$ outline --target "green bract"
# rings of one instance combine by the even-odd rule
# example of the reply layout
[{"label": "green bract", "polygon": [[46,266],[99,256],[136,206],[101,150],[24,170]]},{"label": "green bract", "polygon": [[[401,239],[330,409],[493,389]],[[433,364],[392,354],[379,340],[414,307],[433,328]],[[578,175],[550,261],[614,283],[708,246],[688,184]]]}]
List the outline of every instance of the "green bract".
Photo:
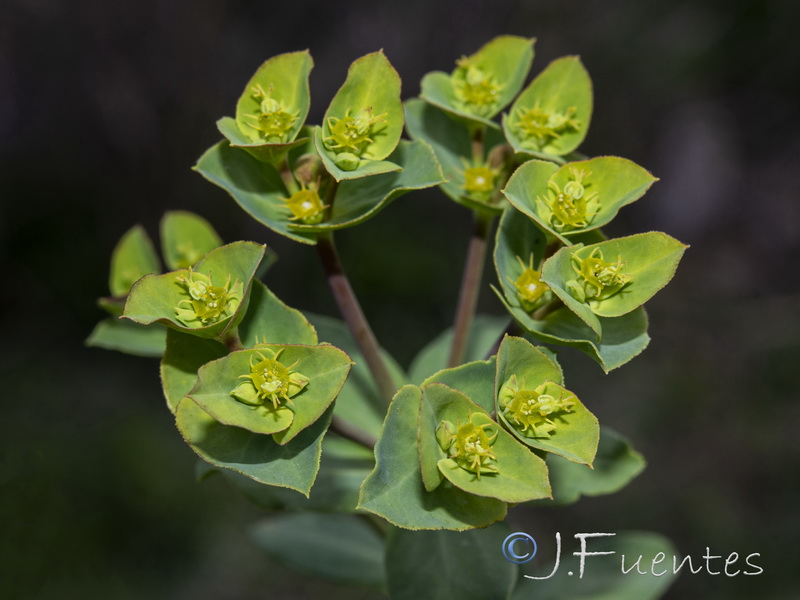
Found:
[{"label": "green bract", "polygon": [[542,229],[568,246],[576,235],[599,228],[612,220],[620,208],[642,197],[656,179],[645,170],[630,161],[616,157],[600,157],[593,159],[571,163],[558,168],[552,163],[536,160],[532,160],[522,165],[514,174],[503,191],[511,204],[535,221]]},{"label": "green bract", "polygon": [[166,265],[170,269],[184,269],[193,266],[210,251],[222,245],[222,240],[210,224],[204,219],[192,213],[184,211],[169,211],[163,217],[161,223],[161,233],[162,251]]},{"label": "green bract", "polygon": [[126,295],[135,282],[145,275],[161,272],[160,263],[150,238],[142,227],[137,225],[130,229],[119,241],[112,254],[109,286],[112,297],[121,297]]},{"label": "green bract", "polygon": [[579,245],[563,248],[544,263],[542,270],[542,278],[565,304],[600,336],[602,327],[597,317],[617,317],[627,314],[643,304],[671,280],[686,246],[667,235],[656,231],[602,242],[586,246]]},{"label": "green bract", "polygon": [[333,346],[312,346],[259,344],[250,349],[231,353],[200,368],[197,383],[187,396],[220,423],[244,428],[254,433],[275,434],[275,440],[282,445],[290,441],[301,431],[316,421],[332,403],[344,383],[351,365],[349,357]]},{"label": "green bract", "polygon": [[292,148],[305,142],[305,140],[295,140],[303,125],[309,110],[310,100],[308,78],[314,62],[307,50],[279,55],[268,60],[258,69],[245,88],[236,106],[236,118],[224,117],[217,122],[218,128],[232,146],[244,149],[260,161],[275,164],[279,163]]},{"label": "green bract", "polygon": [[400,78],[382,51],[367,55],[355,61],[351,66],[346,80],[331,102],[324,116],[322,127],[315,130],[315,145],[327,170],[336,180],[351,179],[397,170],[402,167],[389,161],[384,161],[396,147],[403,131],[403,114],[400,96]]},{"label": "green bract", "polygon": [[496,127],[491,119],[507,106],[520,90],[531,66],[534,40],[515,36],[499,36],[483,46],[473,55],[459,59],[455,70],[450,74],[437,71],[429,73],[422,79],[420,98],[454,115],[476,123]]},{"label": "green bract", "polygon": [[509,142],[517,152],[550,158],[564,156],[577,148],[586,136],[591,118],[593,103],[592,83],[578,56],[567,56],[551,62],[516,99],[507,115],[503,119],[503,129]]},{"label": "green bract", "polygon": [[496,411],[504,425],[520,440],[531,447],[553,453],[575,462],[591,465],[597,450],[599,438],[599,425],[596,417],[584,407],[575,395],[562,387],[563,377],[561,370],[550,358],[522,338],[505,337],[497,354],[496,394]]},{"label": "green bract", "polygon": [[414,386],[405,386],[398,391],[390,406],[379,441],[375,449],[376,467],[362,486],[358,507],[384,518],[395,525],[409,529],[439,529],[462,530],[486,526],[504,518],[507,510],[506,503],[496,499],[473,495],[445,482],[429,493],[424,487],[420,467],[417,438],[420,410],[422,403],[422,390]]},{"label": "green bract", "polygon": [[193,333],[201,337],[220,339],[237,325],[243,316],[241,309],[246,303],[251,282],[265,252],[265,247],[251,242],[235,242],[212,251],[199,261],[194,269],[184,269],[160,275],[150,275],[142,279],[132,288],[125,306],[123,317],[145,325],[158,322],[182,331]]}]

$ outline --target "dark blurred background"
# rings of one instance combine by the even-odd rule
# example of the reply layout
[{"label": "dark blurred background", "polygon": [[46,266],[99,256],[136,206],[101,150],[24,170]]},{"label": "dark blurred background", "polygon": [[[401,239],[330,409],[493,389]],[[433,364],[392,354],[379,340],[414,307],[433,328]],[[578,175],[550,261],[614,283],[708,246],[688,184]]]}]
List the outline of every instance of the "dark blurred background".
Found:
[{"label": "dark blurred background", "polygon": [[[218,139],[215,119],[231,113],[247,79],[263,60],[280,52],[310,48],[314,58],[311,121],[318,121],[353,59],[382,47],[404,80],[404,97],[414,96],[425,71],[452,68],[455,60],[502,32],[538,37],[533,74],[559,55],[580,54],[594,81],[597,107],[583,152],[629,157],[662,179],[644,199],[623,211],[609,232],[616,235],[660,229],[692,245],[673,283],[648,304],[653,341],[647,353],[607,377],[585,356],[563,352],[569,384],[603,421],[626,434],[649,460],[648,470],[613,498],[584,499],[572,508],[517,516],[521,523],[536,517],[565,532],[643,529],[665,533],[683,553],[702,555],[707,545],[719,554],[760,552],[764,574],[757,577],[682,576],[668,598],[800,598],[796,543],[800,533],[799,435],[800,292],[797,273],[800,260],[800,83],[799,4],[794,0],[563,0],[559,1],[415,0],[396,2],[153,0],[126,1],[4,0],[0,6],[0,255],[9,290],[0,295],[2,406],[0,432],[0,598],[71,598],[265,599],[373,596],[301,578],[264,558],[243,533],[258,514],[220,480],[194,483],[194,456],[181,440],[161,397],[156,362],[87,348],[82,343],[102,314],[93,301],[106,293],[109,254],[120,235],[138,221],[154,235],[164,209],[191,209],[212,221],[226,240],[250,239],[269,243],[282,256],[266,281],[286,302],[304,309],[335,314],[313,249],[286,242],[249,219],[226,195],[189,170],[199,154]],[[374,220],[338,236],[341,254],[379,338],[405,366],[421,346],[451,321],[471,221],[467,212],[434,191],[407,195]],[[480,310],[499,314],[501,309],[486,287]]]}]

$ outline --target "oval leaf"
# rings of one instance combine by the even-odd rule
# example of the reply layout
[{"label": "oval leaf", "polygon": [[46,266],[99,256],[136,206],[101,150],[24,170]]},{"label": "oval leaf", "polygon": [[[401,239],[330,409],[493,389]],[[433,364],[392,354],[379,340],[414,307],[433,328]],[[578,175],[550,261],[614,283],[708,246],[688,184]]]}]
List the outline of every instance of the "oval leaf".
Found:
[{"label": "oval leaf", "polygon": [[503,128],[509,142],[516,152],[545,156],[563,156],[575,150],[583,141],[589,128],[593,106],[593,95],[591,79],[578,56],[567,56],[552,61],[518,97],[503,120]]},{"label": "oval leaf", "polygon": [[172,270],[183,269],[194,265],[210,251],[222,245],[222,240],[212,226],[203,218],[193,213],[186,211],[168,211],[161,220],[161,234],[162,250],[165,262],[168,268]]},{"label": "oval leaf", "polygon": [[303,431],[290,443],[282,446],[276,443],[271,436],[252,433],[242,428],[222,425],[187,397],[180,401],[176,411],[176,423],[184,439],[199,456],[211,465],[233,470],[261,483],[293,489],[308,497],[319,468],[321,443],[330,422],[332,410],[328,410],[325,416]]},{"label": "oval leaf", "polygon": [[405,386],[398,391],[391,404],[375,451],[376,466],[361,488],[358,508],[380,516],[396,526],[408,529],[446,529],[459,531],[488,525],[503,519],[506,514],[506,503],[492,498],[484,498],[467,493],[444,482],[432,492],[427,492],[422,482],[417,445],[418,420],[422,391],[414,386]]},{"label": "oval leaf", "polygon": [[146,275],[160,272],[161,268],[159,260],[151,240],[142,226],[136,225],[124,234],[112,252],[109,286],[112,296],[117,297],[125,296],[136,281]]}]

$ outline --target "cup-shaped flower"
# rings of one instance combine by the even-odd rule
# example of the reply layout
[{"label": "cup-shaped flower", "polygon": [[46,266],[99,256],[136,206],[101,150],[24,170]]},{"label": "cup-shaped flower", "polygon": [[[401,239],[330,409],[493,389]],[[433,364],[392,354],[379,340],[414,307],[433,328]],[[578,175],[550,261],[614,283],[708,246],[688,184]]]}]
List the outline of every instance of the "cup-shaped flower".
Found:
[{"label": "cup-shaped flower", "polygon": [[294,370],[295,364],[288,366],[278,360],[283,349],[275,352],[265,348],[263,352],[257,350],[256,355],[250,355],[250,373],[239,377],[247,380],[240,383],[231,391],[231,395],[237,400],[249,405],[263,405],[270,401],[275,409],[284,404],[293,405],[291,398],[300,393],[308,384],[309,378]]},{"label": "cup-shaped flower", "polygon": [[619,292],[633,280],[632,276],[624,272],[624,265],[620,256],[616,256],[616,261],[605,261],[601,248],[594,248],[590,254],[584,258],[577,255],[572,255],[572,268],[578,276],[578,280],[572,280],[567,283],[568,289],[578,301],[583,302],[590,300],[603,300]]},{"label": "cup-shaped flower", "polygon": [[618,317],[628,314],[643,304],[670,281],[686,248],[683,244],[661,232],[651,232],[627,237],[608,240],[586,246],[579,244],[563,248],[550,257],[542,266],[541,278],[569,309],[588,325],[600,337],[603,328],[598,317]]},{"label": "cup-shaped flower", "polygon": [[327,410],[342,388],[352,363],[347,355],[339,349],[329,345],[314,346],[278,344],[257,344],[252,348],[234,352],[220,359],[212,361],[200,368],[196,385],[187,395],[219,423],[246,429],[254,433],[274,435],[275,441],[281,445],[286,444],[301,431],[312,424]]},{"label": "cup-shaped flower", "polygon": [[419,413],[419,457],[421,474],[426,491],[435,491],[445,478],[455,486],[469,493],[510,502],[519,502],[549,496],[550,490],[546,467],[541,459],[519,443],[494,420],[487,411],[462,392],[438,382],[423,385],[423,404]]},{"label": "cup-shaped flower", "polygon": [[322,126],[315,131],[315,144],[325,167],[337,181],[399,170],[400,166],[385,160],[397,147],[403,130],[403,114],[400,92],[401,85],[399,76],[381,51],[369,54],[357,60],[351,65],[346,80],[331,102],[325,114]]},{"label": "cup-shaped flower", "polygon": [[429,73],[423,78],[421,85],[421,98],[429,103],[470,122],[497,127],[491,119],[507,106],[522,87],[533,59],[533,45],[536,40],[513,36],[499,36],[486,44],[475,53],[458,59],[454,71],[450,74],[437,71]]},{"label": "cup-shaped flower", "polygon": [[233,315],[236,311],[242,299],[243,291],[243,283],[237,280],[232,286],[230,274],[224,285],[214,285],[211,275],[194,272],[190,266],[176,275],[175,279],[187,297],[181,300],[175,308],[176,317],[179,322],[187,327],[193,328],[204,327],[218,322]]},{"label": "cup-shaped flower", "polygon": [[145,325],[158,322],[173,328],[202,337],[220,339],[235,327],[243,317],[252,280],[266,252],[266,247],[250,242],[236,242],[212,250],[193,267],[170,272],[162,275],[149,275],[139,280],[132,288],[125,305],[123,317]]},{"label": "cup-shaped flower", "polygon": [[218,128],[232,146],[244,149],[261,161],[276,164],[283,160],[289,150],[297,145],[302,144],[305,140],[295,140],[307,117],[310,101],[308,78],[314,62],[307,50],[278,55],[266,61],[256,72],[246,86],[237,103],[235,119],[226,117],[217,122]]},{"label": "cup-shaped flower", "polygon": [[475,474],[479,479],[482,473],[498,473],[497,458],[491,447],[498,435],[496,429],[491,433],[494,422],[482,413],[472,413],[463,425],[460,421],[456,424],[446,420],[441,421],[436,431],[437,441],[444,452],[462,468]]},{"label": "cup-shaped flower", "polygon": [[577,148],[586,136],[591,118],[593,102],[592,83],[578,56],[567,56],[551,62],[516,99],[508,115],[503,117],[503,128],[509,142],[516,151],[525,154],[550,158],[564,156]]},{"label": "cup-shaped flower", "polygon": [[530,313],[547,302],[552,299],[552,295],[549,291],[549,287],[541,279],[541,273],[533,268],[534,260],[534,256],[531,252],[529,256],[529,261],[527,265],[523,262],[522,257],[516,256],[521,273],[515,278],[508,276],[509,281],[513,284],[519,304],[525,311]]},{"label": "cup-shaped flower", "polygon": [[535,221],[537,225],[566,245],[572,244],[570,240],[585,232],[594,230],[610,222],[622,207],[642,197],[656,179],[649,172],[630,161],[616,157],[599,157],[589,160],[569,163],[559,168],[551,162],[532,160],[525,163],[512,175],[503,191],[511,204]]},{"label": "cup-shaped flower", "polygon": [[556,432],[558,426],[555,419],[563,414],[571,411],[575,404],[575,395],[556,384],[551,382],[545,382],[532,389],[527,388],[524,381],[518,382],[516,375],[512,375],[507,382],[501,386],[498,396],[498,404],[506,421],[524,434],[530,434],[534,437],[549,437]]},{"label": "cup-shaped flower", "polygon": [[167,267],[174,270],[192,267],[210,251],[222,245],[222,240],[212,226],[203,218],[193,213],[186,211],[169,211],[163,217],[160,225],[162,252]]},{"label": "cup-shaped flower", "polygon": [[292,215],[289,221],[296,221],[308,225],[314,225],[319,223],[325,218],[325,211],[328,207],[321,199],[315,182],[311,182],[307,188],[304,184],[297,192],[285,199],[286,204]]},{"label": "cup-shaped flower", "polygon": [[519,440],[530,447],[557,454],[571,461],[591,465],[597,450],[599,439],[599,425],[597,419],[580,401],[576,395],[563,387],[563,375],[557,363],[543,352],[522,338],[505,336],[498,351],[495,377],[496,411],[499,421]]}]

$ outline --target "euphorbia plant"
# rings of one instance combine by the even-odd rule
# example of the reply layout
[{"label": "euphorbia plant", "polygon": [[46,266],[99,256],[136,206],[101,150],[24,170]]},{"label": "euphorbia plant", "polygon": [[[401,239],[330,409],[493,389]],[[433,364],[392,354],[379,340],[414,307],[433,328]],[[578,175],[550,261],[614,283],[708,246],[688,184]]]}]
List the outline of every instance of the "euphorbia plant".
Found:
[{"label": "euphorbia plant", "polygon": [[[316,247],[344,323],[286,307],[261,280],[275,256],[266,247],[247,241],[224,245],[209,222],[189,213],[167,213],[161,225],[165,273],[146,233],[139,226],[126,233],[113,253],[110,296],[100,303],[114,318],[101,322],[88,341],[97,346],[161,357],[161,378],[167,403],[181,435],[202,460],[201,474],[220,472],[251,500],[276,514],[253,529],[255,538],[268,553],[298,568],[387,591],[393,598],[440,594],[457,579],[464,598],[506,598],[512,591],[516,567],[501,560],[499,542],[505,534],[501,523],[511,505],[529,503],[558,505],[618,490],[642,469],[642,459],[621,436],[600,425],[590,410],[593,398],[579,398],[568,388],[556,352],[561,345],[577,348],[609,372],[634,358],[649,344],[644,304],[672,278],[685,246],[663,233],[650,232],[609,240],[601,230],[624,206],[642,197],[656,179],[632,161],[617,157],[589,158],[576,153],[592,118],[592,82],[577,56],[554,60],[525,88],[535,40],[502,35],[456,63],[453,73],[435,72],[423,77],[421,98],[401,102],[400,78],[381,51],[356,59],[318,126],[305,123],[310,104],[308,77],[313,65],[308,51],[279,55],[264,63],[244,88],[233,117],[217,122],[224,139],[201,156],[195,170],[230,194],[245,211],[276,234]],[[352,290],[335,248],[334,231],[362,224],[406,192],[435,186],[474,215],[475,227],[467,256],[454,327],[425,346],[406,373],[379,345]],[[438,550],[420,530],[459,530],[460,543],[445,550],[468,565],[479,545],[494,544],[488,564],[451,574],[452,555],[439,569],[416,570],[416,566],[436,560]],[[494,290],[511,318],[475,317],[483,264],[499,217],[493,252],[498,284]],[[352,542],[351,565],[331,574],[325,543],[346,536]],[[413,141],[401,140],[404,125]]]}]

